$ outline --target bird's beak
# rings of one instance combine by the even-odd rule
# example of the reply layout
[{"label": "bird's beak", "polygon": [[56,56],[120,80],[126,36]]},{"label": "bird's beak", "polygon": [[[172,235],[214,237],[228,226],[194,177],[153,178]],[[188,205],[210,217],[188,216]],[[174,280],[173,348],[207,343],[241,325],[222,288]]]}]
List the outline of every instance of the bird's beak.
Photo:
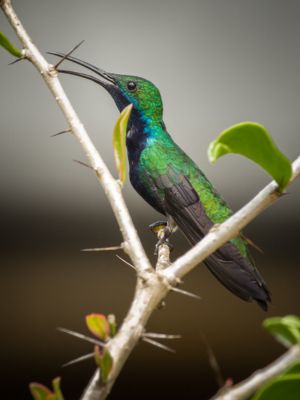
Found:
[{"label": "bird's beak", "polygon": [[74,57],[63,54],[65,53],[55,52],[48,52],[48,53],[65,59],[69,61],[73,62],[86,68],[95,73],[97,77],[83,73],[75,71],[62,69],[58,69],[58,72],[62,73],[69,74],[85,78],[93,81],[100,85],[110,92],[114,89],[116,89],[117,85],[115,80],[112,75],[97,67],[93,66],[93,65]]}]

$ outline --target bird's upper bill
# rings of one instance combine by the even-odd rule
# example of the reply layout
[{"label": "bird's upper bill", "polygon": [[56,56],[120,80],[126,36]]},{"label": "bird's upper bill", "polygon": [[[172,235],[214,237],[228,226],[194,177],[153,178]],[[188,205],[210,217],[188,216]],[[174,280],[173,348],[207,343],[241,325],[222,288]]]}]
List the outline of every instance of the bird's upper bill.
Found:
[{"label": "bird's upper bill", "polygon": [[58,72],[63,73],[74,75],[88,79],[93,81],[98,84],[102,86],[110,92],[112,89],[117,87],[116,81],[112,74],[108,73],[101,69],[89,63],[72,56],[68,56],[63,53],[57,52],[50,52],[48,53],[75,63],[84,67],[95,73],[97,77],[87,74],[75,71],[62,69],[58,69]]}]

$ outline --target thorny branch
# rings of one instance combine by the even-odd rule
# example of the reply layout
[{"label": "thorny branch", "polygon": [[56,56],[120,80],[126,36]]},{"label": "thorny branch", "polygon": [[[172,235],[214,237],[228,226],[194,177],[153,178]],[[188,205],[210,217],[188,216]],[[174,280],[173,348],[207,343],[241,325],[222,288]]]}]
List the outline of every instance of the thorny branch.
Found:
[{"label": "thorny branch", "polygon": [[[170,290],[179,283],[180,279],[224,243],[233,237],[265,208],[271,204],[279,197],[276,183],[272,182],[244,207],[224,223],[207,235],[202,241],[171,265],[169,258],[169,248],[165,245],[160,246],[156,270],[153,269],[146,255],[128,211],[118,183],[113,177],[90,139],[83,125],[76,114],[59,81],[55,68],[48,63],[33,43],[16,14],[10,0],[0,0],[0,6],[23,45],[23,57],[28,60],[36,67],[48,86],[64,115],[71,131],[82,147],[99,181],[102,186],[114,212],[124,239],[123,249],[130,257],[137,272],[137,283],[134,298],[127,315],[115,337],[108,343],[107,347],[113,359],[113,367],[110,373],[109,380],[104,385],[99,378],[99,371],[97,371],[82,396],[82,400],[101,400],[106,398],[124,364],[131,352],[142,336],[147,322],[153,312],[159,305]],[[293,176],[291,181],[300,174],[300,156],[293,164]],[[242,399],[246,396],[230,397],[230,390],[226,395],[226,400],[233,399]],[[267,372],[261,376],[260,385],[264,380],[264,376],[268,376]],[[249,382],[241,384],[240,389]]]}]

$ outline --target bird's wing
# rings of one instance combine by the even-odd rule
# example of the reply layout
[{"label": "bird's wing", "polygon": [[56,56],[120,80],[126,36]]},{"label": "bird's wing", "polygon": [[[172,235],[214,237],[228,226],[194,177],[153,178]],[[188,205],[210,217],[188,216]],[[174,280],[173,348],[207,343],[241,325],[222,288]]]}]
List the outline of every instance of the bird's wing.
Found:
[{"label": "bird's wing", "polygon": [[[167,173],[155,178],[155,184],[159,189],[164,191],[164,207],[167,214],[171,215],[177,224],[189,241],[193,245],[200,241],[213,225],[212,221],[208,217],[196,191],[193,187],[187,176],[174,171],[173,167],[169,166]],[[220,248],[206,259],[205,263],[210,270],[223,285],[237,296],[247,301],[254,299],[263,309],[267,310],[267,302],[270,301],[270,294],[263,279],[248,257],[244,257],[232,242],[228,242]]]}]

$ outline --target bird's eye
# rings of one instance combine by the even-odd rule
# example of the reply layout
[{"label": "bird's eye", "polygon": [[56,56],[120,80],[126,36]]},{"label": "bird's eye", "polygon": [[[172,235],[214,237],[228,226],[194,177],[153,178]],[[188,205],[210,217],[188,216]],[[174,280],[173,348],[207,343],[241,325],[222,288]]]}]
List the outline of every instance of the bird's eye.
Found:
[{"label": "bird's eye", "polygon": [[132,92],[136,91],[137,87],[136,83],[133,81],[129,81],[127,84],[127,86],[128,90]]}]

